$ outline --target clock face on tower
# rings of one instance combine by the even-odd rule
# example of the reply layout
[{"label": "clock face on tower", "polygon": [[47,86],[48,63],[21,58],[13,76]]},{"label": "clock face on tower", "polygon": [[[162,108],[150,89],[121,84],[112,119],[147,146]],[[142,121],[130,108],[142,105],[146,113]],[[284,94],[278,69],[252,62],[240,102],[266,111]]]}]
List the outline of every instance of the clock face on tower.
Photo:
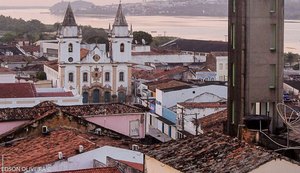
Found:
[{"label": "clock face on tower", "polygon": [[96,56],[95,54],[93,58],[95,62],[98,62],[100,60],[100,56],[96,54]]}]

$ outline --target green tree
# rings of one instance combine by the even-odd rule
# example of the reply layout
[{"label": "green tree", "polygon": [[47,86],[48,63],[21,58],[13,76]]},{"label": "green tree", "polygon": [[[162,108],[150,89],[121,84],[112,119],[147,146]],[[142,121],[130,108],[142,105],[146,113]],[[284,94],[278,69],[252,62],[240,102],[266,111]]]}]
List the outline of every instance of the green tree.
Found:
[{"label": "green tree", "polygon": [[39,80],[46,80],[47,79],[46,74],[45,72],[41,71],[36,73],[36,78]]},{"label": "green tree", "polygon": [[145,40],[145,44],[148,45],[150,45],[152,43],[153,39],[152,35],[146,32],[142,31],[135,31],[134,33],[133,31],[133,36],[134,44],[136,40],[138,44],[143,44],[142,40],[144,39]]},{"label": "green tree", "polygon": [[299,54],[295,54],[290,52],[284,54],[284,59],[285,63],[289,63],[290,67],[293,63],[298,62],[299,62],[300,58],[300,55]]},{"label": "green tree", "polygon": [[16,38],[17,37],[15,33],[11,32],[7,32],[7,34],[6,32],[2,38],[1,37],[1,42],[8,43],[9,43],[13,42]]}]

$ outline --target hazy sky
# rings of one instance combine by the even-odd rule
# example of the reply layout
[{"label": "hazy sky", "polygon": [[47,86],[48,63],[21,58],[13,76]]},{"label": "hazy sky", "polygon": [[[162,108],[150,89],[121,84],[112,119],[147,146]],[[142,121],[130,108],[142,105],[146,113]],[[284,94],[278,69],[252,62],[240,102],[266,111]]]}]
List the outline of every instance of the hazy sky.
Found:
[{"label": "hazy sky", "polygon": [[[58,2],[63,1],[61,0],[10,0],[12,1],[4,0],[0,0],[1,7],[2,6],[10,6],[14,5],[19,6],[51,6]],[[93,4],[101,5],[108,4],[117,3],[121,0],[84,0],[87,1],[95,3]],[[143,0],[122,0],[123,3],[137,2],[141,2]],[[76,1],[74,0],[64,0],[67,1]]]}]

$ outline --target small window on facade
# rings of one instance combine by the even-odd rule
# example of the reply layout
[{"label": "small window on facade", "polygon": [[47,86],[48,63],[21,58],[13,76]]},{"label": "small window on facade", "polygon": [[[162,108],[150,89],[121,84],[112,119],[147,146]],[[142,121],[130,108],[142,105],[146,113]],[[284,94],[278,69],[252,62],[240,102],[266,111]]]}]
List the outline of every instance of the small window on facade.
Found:
[{"label": "small window on facade", "polygon": [[271,51],[275,51],[276,49],[276,42],[277,36],[276,38],[277,33],[276,35],[277,29],[276,28],[276,24],[272,24],[271,27],[271,39],[270,37],[271,41],[270,39],[271,43],[270,48]]},{"label": "small window on facade", "polygon": [[276,12],[277,4],[277,0],[271,0],[271,2],[270,6],[271,4],[270,9],[271,14],[272,13]]},{"label": "small window on facade", "polygon": [[235,64],[232,64],[232,85],[234,88],[235,84]]},{"label": "small window on facade", "polygon": [[68,75],[69,79],[69,82],[73,82],[74,80],[74,74],[73,73],[69,73],[69,77]]},{"label": "small window on facade", "polygon": [[88,82],[88,74],[89,73],[85,72],[83,74],[83,82]]},{"label": "small window on facade", "polygon": [[235,29],[235,24],[232,24],[231,27],[231,42],[232,46],[231,44],[233,50],[234,49],[235,49],[236,36],[235,33],[236,27]]},{"label": "small window on facade", "polygon": [[124,52],[125,48],[124,44],[122,43],[120,46],[120,52]]},{"label": "small window on facade", "polygon": [[68,47],[68,51],[71,52],[73,52],[73,44],[70,43]]},{"label": "small window on facade", "polygon": [[106,82],[110,81],[110,73],[109,72],[105,72],[105,80]]},{"label": "small window on facade", "polygon": [[122,82],[124,81],[124,72],[120,72],[119,75],[119,81]]},{"label": "small window on facade", "polygon": [[73,58],[71,57],[69,57],[68,60],[69,62],[73,62]]},{"label": "small window on facade", "polygon": [[270,67],[270,71],[271,75],[269,88],[272,89],[274,89],[276,85],[276,65],[275,64],[271,64]]},{"label": "small window on facade", "polygon": [[232,0],[232,12],[235,13],[236,11],[236,0]]}]

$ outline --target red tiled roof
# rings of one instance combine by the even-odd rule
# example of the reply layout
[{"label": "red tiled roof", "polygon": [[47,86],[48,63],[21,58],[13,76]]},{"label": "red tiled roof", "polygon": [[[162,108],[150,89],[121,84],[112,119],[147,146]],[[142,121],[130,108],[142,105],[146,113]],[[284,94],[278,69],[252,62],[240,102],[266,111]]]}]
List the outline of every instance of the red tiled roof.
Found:
[{"label": "red tiled roof", "polygon": [[54,61],[50,61],[45,64],[47,66],[58,72],[58,60],[52,60]]},{"label": "red tiled roof", "polygon": [[163,79],[167,79],[172,78],[172,76],[179,74],[181,74],[189,70],[188,67],[185,67],[179,66],[177,67],[172,68],[169,70],[156,69],[154,70],[133,70],[132,72],[134,77],[138,79],[153,80]]},{"label": "red tiled roof", "polygon": [[63,171],[58,172],[60,173],[121,173],[117,168],[111,167],[105,167],[101,168],[95,168],[87,169],[75,170]]},{"label": "red tiled roof", "polygon": [[20,47],[26,52],[39,52],[40,50],[40,46],[28,45]]},{"label": "red tiled roof", "polygon": [[205,132],[212,131],[216,132],[223,133],[224,127],[224,123],[227,119],[227,109],[220,111],[202,118],[198,119],[198,123],[201,125],[201,129]]},{"label": "red tiled roof", "polygon": [[128,166],[140,171],[143,172],[144,169],[143,164],[136,163],[122,160],[117,160],[120,162],[127,165]]},{"label": "red tiled roof", "polygon": [[222,102],[183,102],[181,103],[177,103],[180,105],[186,108],[200,108],[198,109],[203,108],[225,108],[227,106],[226,103]]},{"label": "red tiled roof", "polygon": [[0,67],[0,74],[15,74],[17,73],[9,69],[4,67]]},{"label": "red tiled roof", "polygon": [[19,55],[7,56],[1,55],[0,57],[0,61],[7,62],[25,62],[23,63],[34,61],[35,59],[35,58],[28,56],[23,55]]},{"label": "red tiled roof", "polygon": [[55,93],[38,93],[37,96],[40,97],[70,97],[74,96],[72,92],[57,92]]},{"label": "red tiled roof", "polygon": [[155,92],[157,88],[158,89],[162,90],[171,88],[182,87],[190,86],[190,84],[180,81],[167,79],[163,80],[160,80],[152,82],[145,83],[146,87],[147,85],[149,90]]},{"label": "red tiled roof", "polygon": [[80,51],[80,59],[82,60],[88,55],[89,51],[88,49],[81,48]]},{"label": "red tiled roof", "polygon": [[156,49],[152,48],[150,52],[132,52],[132,56],[147,55],[170,55],[179,54],[180,52],[176,50],[159,49]]},{"label": "red tiled roof", "polygon": [[4,84],[0,84],[0,98],[28,98],[35,97],[36,95],[36,91],[34,85],[35,84],[27,83],[2,83]]}]

